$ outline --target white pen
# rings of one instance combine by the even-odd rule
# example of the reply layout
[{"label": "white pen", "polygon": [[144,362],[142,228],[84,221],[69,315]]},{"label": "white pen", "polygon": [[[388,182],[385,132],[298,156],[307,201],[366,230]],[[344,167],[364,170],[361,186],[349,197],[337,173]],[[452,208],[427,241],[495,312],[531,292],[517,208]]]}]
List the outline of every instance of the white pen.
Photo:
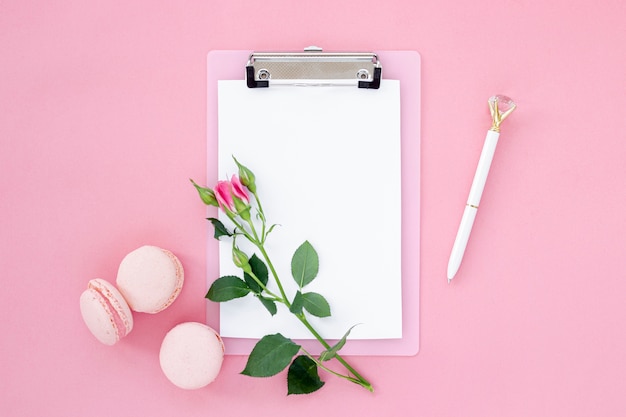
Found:
[{"label": "white pen", "polygon": [[464,254],[475,218],[498,141],[500,133],[500,123],[516,108],[516,104],[508,97],[500,95],[495,95],[488,100],[490,110],[492,118],[492,126],[487,133],[476,171],[458,231],[454,242],[447,269],[447,278],[449,283],[458,271]]}]

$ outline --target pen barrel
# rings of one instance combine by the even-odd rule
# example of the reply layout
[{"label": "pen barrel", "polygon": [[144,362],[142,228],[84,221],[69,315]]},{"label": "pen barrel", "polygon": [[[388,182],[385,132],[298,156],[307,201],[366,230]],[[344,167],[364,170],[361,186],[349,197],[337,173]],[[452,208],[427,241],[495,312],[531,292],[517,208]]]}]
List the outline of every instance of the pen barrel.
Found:
[{"label": "pen barrel", "polygon": [[499,132],[489,130],[486,137],[475,174],[468,198],[467,204],[473,206],[478,207],[484,188],[499,138]]},{"label": "pen barrel", "polygon": [[457,272],[460,266],[467,245],[477,212],[476,207],[466,206],[460,224],[453,246],[448,265],[447,273],[448,279],[451,279]]}]

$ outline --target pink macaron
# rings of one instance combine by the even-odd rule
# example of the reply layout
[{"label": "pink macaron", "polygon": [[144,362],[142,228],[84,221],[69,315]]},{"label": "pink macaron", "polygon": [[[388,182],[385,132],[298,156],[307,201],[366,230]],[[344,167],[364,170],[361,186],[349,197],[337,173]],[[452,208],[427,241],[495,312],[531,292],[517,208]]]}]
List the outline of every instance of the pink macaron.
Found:
[{"label": "pink macaron", "polygon": [[176,326],[167,333],[162,343],[159,357],[161,367],[166,377],[176,386],[185,389],[199,389],[213,382],[219,373],[224,357],[224,346],[221,338],[218,333],[208,326],[197,322],[186,322]]},{"label": "pink macaron", "polygon": [[127,254],[119,266],[116,282],[118,288],[126,300],[131,309],[137,312],[154,313],[160,312],[171,305],[178,296],[182,288],[184,279],[184,273],[182,265],[178,258],[170,251],[154,246],[143,246]]},{"label": "pink macaron", "polygon": [[133,320],[132,313],[124,298],[116,288],[108,282],[102,279],[94,279],[88,282],[88,288],[80,295],[80,306],[82,317],[91,333],[102,343],[108,345],[114,345],[129,333],[133,327]]}]

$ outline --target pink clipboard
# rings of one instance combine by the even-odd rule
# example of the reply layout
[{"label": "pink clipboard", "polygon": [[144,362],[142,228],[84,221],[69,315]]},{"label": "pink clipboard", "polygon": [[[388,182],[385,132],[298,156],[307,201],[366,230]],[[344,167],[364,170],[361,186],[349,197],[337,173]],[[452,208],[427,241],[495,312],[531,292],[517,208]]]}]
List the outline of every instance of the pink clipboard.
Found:
[{"label": "pink clipboard", "polygon": [[[365,340],[349,339],[341,352],[345,355],[410,356],[419,352],[420,272],[420,130],[421,64],[420,55],[414,51],[375,51],[382,65],[382,78],[400,80],[401,131],[402,223],[402,337],[398,339],[387,339]],[[219,178],[218,165],[218,107],[217,90],[218,80],[245,80],[245,68],[252,51],[243,50],[229,51],[218,51],[209,52],[207,59],[207,184],[215,184]],[[219,242],[213,238],[213,229],[207,233],[207,288],[219,275]],[[257,339],[223,338],[227,355],[248,355],[256,343]],[[219,304],[207,300],[207,324],[219,331]],[[306,349],[313,352],[320,349],[316,340],[297,340]]]}]

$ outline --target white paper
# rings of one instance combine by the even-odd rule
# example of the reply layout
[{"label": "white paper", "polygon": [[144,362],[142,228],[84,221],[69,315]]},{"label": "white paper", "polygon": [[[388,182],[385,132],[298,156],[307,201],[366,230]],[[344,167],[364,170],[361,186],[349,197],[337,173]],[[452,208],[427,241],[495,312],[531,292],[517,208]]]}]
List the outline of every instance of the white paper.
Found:
[{"label": "white paper", "polygon": [[[303,290],[321,293],[330,303],[332,316],[325,318],[312,317],[310,321],[325,339],[340,339],[351,325],[359,324],[351,333],[352,339],[389,339],[402,337],[401,256],[400,81],[384,80],[377,91],[351,87],[313,87],[273,86],[266,88],[248,89],[244,81],[218,81],[219,152],[219,177],[225,179],[238,172],[232,155],[256,174],[258,192],[269,224],[279,224],[270,235],[266,244],[267,250],[289,297],[293,297],[298,288],[291,276],[291,258],[295,250],[307,239],[318,252],[320,264],[319,275]],[[220,332],[223,337],[257,338],[277,332],[294,339],[311,339],[310,332],[281,304],[278,313],[272,317],[256,298],[248,296],[220,304]],[[230,238],[220,243],[220,275],[243,275],[232,263]],[[242,237],[236,244],[249,255],[254,252]],[[230,227],[224,215],[223,222]]]}]

